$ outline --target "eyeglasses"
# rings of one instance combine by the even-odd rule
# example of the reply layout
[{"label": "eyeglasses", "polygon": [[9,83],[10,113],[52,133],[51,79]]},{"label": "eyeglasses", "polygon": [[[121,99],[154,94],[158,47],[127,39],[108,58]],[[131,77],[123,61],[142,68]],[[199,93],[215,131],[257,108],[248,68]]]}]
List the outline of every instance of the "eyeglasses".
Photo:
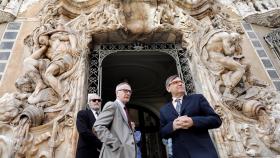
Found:
[{"label": "eyeglasses", "polygon": [[183,84],[185,83],[181,80],[177,80],[177,81],[170,82],[169,85],[176,84]]},{"label": "eyeglasses", "polygon": [[123,91],[125,93],[130,93],[131,95],[132,91],[133,90],[125,89],[121,89],[117,91]]},{"label": "eyeglasses", "polygon": [[89,101],[93,102],[97,102],[95,101],[100,102],[103,100],[99,99],[92,99]]}]

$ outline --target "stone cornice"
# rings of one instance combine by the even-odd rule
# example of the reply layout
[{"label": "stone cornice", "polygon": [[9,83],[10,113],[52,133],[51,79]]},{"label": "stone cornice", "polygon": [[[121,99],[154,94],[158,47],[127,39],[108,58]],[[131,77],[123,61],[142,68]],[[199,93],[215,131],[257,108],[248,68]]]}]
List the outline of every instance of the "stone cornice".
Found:
[{"label": "stone cornice", "polygon": [[280,27],[280,9],[278,6],[278,8],[270,10],[266,12],[252,14],[245,17],[244,19],[246,22],[259,25],[264,26],[275,28]]}]

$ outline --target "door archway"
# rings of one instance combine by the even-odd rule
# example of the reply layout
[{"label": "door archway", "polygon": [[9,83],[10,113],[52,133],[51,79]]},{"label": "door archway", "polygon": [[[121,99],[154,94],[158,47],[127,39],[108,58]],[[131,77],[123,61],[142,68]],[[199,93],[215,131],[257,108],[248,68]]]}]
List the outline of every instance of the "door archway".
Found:
[{"label": "door archway", "polygon": [[88,61],[89,65],[88,88],[88,93],[96,93],[102,96],[102,77],[103,79],[102,70],[102,64],[104,59],[110,55],[117,53],[117,54],[124,53],[132,54],[137,52],[139,54],[143,53],[149,55],[154,55],[157,53],[163,53],[168,55],[175,60],[177,73],[185,82],[186,90],[187,94],[191,94],[196,90],[193,83],[191,71],[189,65],[188,54],[190,54],[178,44],[172,43],[150,43],[146,44],[137,42],[135,43],[113,44],[102,44],[93,46],[93,51],[89,54]]},{"label": "door archway", "polygon": [[178,74],[185,80],[187,93],[191,94],[194,90],[191,74],[186,57],[181,55],[187,54],[177,44],[145,44],[135,43],[133,44],[106,44],[95,46],[94,53],[90,54],[89,63],[90,67],[89,78],[89,92],[94,92],[100,94],[104,102],[115,100],[115,86],[119,83],[125,81],[131,85],[133,93],[132,94],[131,100],[127,106],[132,119],[136,124],[137,129],[141,130],[142,136],[141,147],[143,158],[151,158],[158,157],[165,158],[166,156],[165,148],[162,143],[159,133],[159,110],[161,106],[171,99],[170,95],[165,91],[165,81],[167,77],[174,74]]}]

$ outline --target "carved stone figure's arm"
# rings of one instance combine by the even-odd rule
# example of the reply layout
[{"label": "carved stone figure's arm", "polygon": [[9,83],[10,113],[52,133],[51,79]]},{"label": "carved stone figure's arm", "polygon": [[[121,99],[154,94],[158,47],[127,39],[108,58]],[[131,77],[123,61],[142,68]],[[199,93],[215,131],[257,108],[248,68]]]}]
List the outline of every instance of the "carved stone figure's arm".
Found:
[{"label": "carved stone figure's arm", "polygon": [[20,99],[18,100],[23,100],[28,98],[31,94],[29,93],[16,93],[15,98]]},{"label": "carved stone figure's arm", "polygon": [[38,59],[42,56],[44,52],[46,52],[48,48],[48,46],[44,45],[42,47],[37,50],[30,56],[27,58],[36,59],[37,60]]},{"label": "carved stone figure's arm", "polygon": [[222,40],[224,52],[225,55],[232,55],[235,51],[235,45],[232,45],[232,43],[230,37],[226,37],[228,36],[225,37],[222,39],[223,41]]},{"label": "carved stone figure's arm", "polygon": [[79,55],[79,53],[77,49],[77,39],[74,35],[70,34],[69,37],[69,39],[71,47],[71,54],[75,56]]}]

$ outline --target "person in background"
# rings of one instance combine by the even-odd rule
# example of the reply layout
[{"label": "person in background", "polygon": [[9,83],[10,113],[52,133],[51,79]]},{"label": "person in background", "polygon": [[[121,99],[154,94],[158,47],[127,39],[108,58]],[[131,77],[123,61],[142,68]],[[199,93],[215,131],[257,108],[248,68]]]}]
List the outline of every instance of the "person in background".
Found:
[{"label": "person in background", "polygon": [[137,146],[137,158],[142,158],[141,149],[141,133],[138,129],[137,131],[136,128],[135,122],[131,122],[131,125],[134,132],[134,135]]},{"label": "person in background", "polygon": [[160,109],[160,133],[163,138],[167,139],[172,137],[172,150],[174,158],[218,158],[218,155],[216,151],[213,143],[208,132],[209,129],[218,128],[222,122],[220,118],[211,107],[208,102],[203,95],[199,94],[194,94],[186,96],[185,88],[185,84],[178,75],[174,75],[169,77],[166,81],[166,87],[167,91],[171,93],[173,100],[165,105]]},{"label": "person in background", "polygon": [[101,99],[97,94],[93,93],[88,95],[88,106],[90,107],[84,110],[80,110],[77,115],[77,119],[76,124],[79,135],[77,150],[76,154],[76,158],[98,158],[99,156],[99,152],[102,146],[102,144],[100,140],[96,137],[92,131],[93,124],[95,123],[96,119],[97,118],[100,111],[101,105]]},{"label": "person in background", "polygon": [[169,158],[173,158],[172,147],[172,139],[170,138],[166,139],[162,139],[163,144],[165,145],[168,157]]}]

